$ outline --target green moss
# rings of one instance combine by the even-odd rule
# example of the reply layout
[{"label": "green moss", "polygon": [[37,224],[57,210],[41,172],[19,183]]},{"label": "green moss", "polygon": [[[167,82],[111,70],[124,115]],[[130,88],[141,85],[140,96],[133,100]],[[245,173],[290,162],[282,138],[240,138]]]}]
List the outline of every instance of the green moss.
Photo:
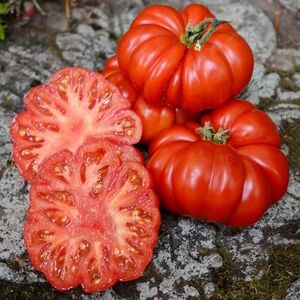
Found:
[{"label": "green moss", "polygon": [[195,287],[194,288],[198,291],[199,295],[201,295],[202,298],[200,299],[204,299],[205,295],[204,297],[204,292],[203,283],[201,279],[198,278],[200,277],[194,277],[189,280],[189,286]]},{"label": "green moss", "polygon": [[290,163],[291,168],[298,170],[300,169],[300,138],[299,134],[300,130],[300,119],[295,119],[290,121],[284,120],[281,123],[281,128],[282,134],[281,134],[283,142],[287,144],[289,148],[288,158]]},{"label": "green moss", "polygon": [[287,77],[291,77],[298,71],[296,66],[291,69],[287,71],[286,70],[282,70],[279,68],[273,67],[268,65],[267,64],[265,73],[268,74],[272,73],[276,73],[282,78]]},{"label": "green moss", "polygon": [[0,280],[0,299],[15,299],[30,300],[34,299],[45,300],[51,299],[62,300],[79,300],[83,298],[80,295],[82,289],[75,289],[66,293],[60,292],[54,289],[47,283],[33,283],[29,284],[25,283],[12,283],[4,280]]},{"label": "green moss", "polygon": [[294,81],[288,77],[283,77],[280,82],[280,86],[286,90],[290,91],[294,91],[295,92],[299,90],[298,87]]},{"label": "green moss", "polygon": [[0,170],[0,178],[1,178],[5,171],[13,165],[13,162],[10,158],[9,161],[8,159],[6,163]]},{"label": "green moss", "polygon": [[262,98],[264,99],[260,99],[258,105],[257,103],[257,108],[258,108],[263,111],[267,111],[269,108],[269,107],[273,105],[275,100],[272,98]]},{"label": "green moss", "polygon": [[4,97],[6,98],[2,98],[0,101],[0,107],[1,107],[7,110],[13,110],[14,106],[14,104],[11,98],[9,97]]},{"label": "green moss", "polygon": [[254,300],[265,299],[280,300],[285,298],[286,292],[289,287],[300,275],[300,268],[299,264],[300,260],[300,245],[281,245],[269,249],[269,258],[267,262],[261,262],[255,266],[256,272],[261,274],[260,278],[249,282],[245,281],[244,276],[241,272],[237,263],[235,263],[230,255],[223,249],[220,254],[222,254],[224,261],[223,267],[215,271],[213,275],[213,280],[216,286],[216,291],[213,299],[224,300],[240,299]]}]

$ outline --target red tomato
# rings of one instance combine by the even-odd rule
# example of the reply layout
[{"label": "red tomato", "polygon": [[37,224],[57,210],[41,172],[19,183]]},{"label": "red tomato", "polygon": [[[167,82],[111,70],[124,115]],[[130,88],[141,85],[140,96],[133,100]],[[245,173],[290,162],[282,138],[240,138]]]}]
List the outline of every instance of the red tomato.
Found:
[{"label": "red tomato", "polygon": [[146,144],[161,131],[167,128],[174,123],[183,124],[188,121],[192,121],[199,118],[199,114],[177,108],[175,109],[163,104],[159,104],[153,105],[145,102],[142,96],[138,97],[135,89],[129,80],[125,78],[118,65],[117,56],[113,56],[108,59],[103,71],[103,75],[120,89],[120,91],[123,96],[128,98],[133,105],[132,108],[140,117],[142,122],[143,130],[141,142]]},{"label": "red tomato", "polygon": [[129,30],[121,39],[117,51],[118,60],[121,70],[143,96],[146,102],[153,104],[162,102],[174,106],[197,112],[217,107],[240,93],[250,80],[252,75],[254,61],[252,51],[247,43],[233,28],[230,24],[217,20],[213,14],[204,6],[199,4],[190,4],[181,11],[166,5],[153,5],[145,8],[133,21]]},{"label": "red tomato", "polygon": [[232,100],[215,110],[206,114],[201,118],[202,130],[193,130],[192,124],[188,128],[184,126],[174,125],[159,134],[150,144],[150,159],[147,166],[154,179],[157,191],[161,198],[162,204],[165,209],[175,213],[233,226],[246,226],[254,223],[260,219],[269,206],[277,202],[287,190],[289,172],[287,159],[280,150],[280,137],[275,125],[269,117],[249,102],[242,100]]},{"label": "red tomato", "polygon": [[133,110],[140,116],[142,122],[143,130],[141,141],[143,143],[148,143],[159,133],[163,130],[167,128],[172,124],[175,123],[176,115],[175,110],[165,105],[154,105],[148,104],[144,101],[143,97],[139,97],[133,106]]},{"label": "red tomato", "polygon": [[[119,281],[126,281],[139,278],[150,261],[157,238],[160,222],[160,216],[157,199],[152,189],[152,184],[147,170],[139,163],[140,157],[131,151],[132,147],[125,145],[121,148],[105,140],[94,144],[85,145],[79,149],[76,155],[66,150],[57,153],[42,165],[30,192],[30,205],[24,233],[25,243],[31,261],[35,268],[44,273],[49,282],[56,288],[63,291],[81,284],[85,292],[96,292],[105,290]],[[125,152],[125,158],[120,152]]]},{"label": "red tomato", "polygon": [[121,72],[118,64],[117,57],[114,55],[109,58],[106,62],[105,66],[102,73],[105,78],[117,86],[123,96],[129,100],[132,105],[136,100],[138,96],[137,92],[129,80],[126,79]]},{"label": "red tomato", "polygon": [[123,144],[135,144],[141,139],[142,128],[140,119],[134,112],[128,109],[130,105],[129,101],[122,96],[116,87],[104,79],[101,74],[80,68],[65,68],[53,75],[47,84],[32,88],[25,97],[24,104],[26,111],[19,114],[12,122],[11,131],[13,142],[13,158],[23,176],[31,183],[42,162],[53,154],[63,149],[69,150],[75,153],[82,144],[91,139],[108,138]]}]

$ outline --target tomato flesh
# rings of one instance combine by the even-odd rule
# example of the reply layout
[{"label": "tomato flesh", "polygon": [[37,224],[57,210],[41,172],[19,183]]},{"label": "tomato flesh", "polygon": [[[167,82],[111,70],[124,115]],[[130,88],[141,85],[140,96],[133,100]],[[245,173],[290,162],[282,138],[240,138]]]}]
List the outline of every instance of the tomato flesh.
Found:
[{"label": "tomato flesh", "polygon": [[25,243],[31,261],[38,270],[44,273],[50,283],[59,290],[67,290],[80,284],[86,292],[102,291],[110,287],[119,281],[125,281],[139,278],[151,259],[153,248],[156,244],[158,231],[160,223],[160,216],[157,199],[152,189],[152,184],[148,172],[140,163],[140,156],[132,153],[130,157],[120,154],[120,149],[115,145],[107,141],[102,141],[95,144],[85,145],[79,149],[75,155],[69,151],[65,150],[54,155],[42,165],[30,192],[30,205],[24,233]]},{"label": "tomato flesh", "polygon": [[130,102],[122,96],[116,87],[104,79],[101,74],[81,68],[74,68],[70,67],[61,70],[52,76],[47,84],[32,88],[24,99],[24,103],[26,111],[19,114],[12,122],[11,133],[14,144],[13,149],[13,158],[25,179],[31,182],[39,169],[39,165],[51,155],[65,149],[75,153],[79,147],[90,139],[108,138],[123,144],[136,144],[140,139],[142,131],[140,119],[133,111],[129,110]]}]

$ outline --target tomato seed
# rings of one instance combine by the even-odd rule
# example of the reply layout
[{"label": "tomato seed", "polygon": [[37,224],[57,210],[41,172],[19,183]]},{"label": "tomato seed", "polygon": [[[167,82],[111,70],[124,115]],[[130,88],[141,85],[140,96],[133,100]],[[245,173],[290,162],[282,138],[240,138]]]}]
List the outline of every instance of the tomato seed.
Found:
[{"label": "tomato seed", "polygon": [[32,167],[31,167],[34,172],[37,172],[39,168],[38,164],[32,164]]},{"label": "tomato seed", "polygon": [[27,156],[31,154],[32,153],[31,150],[27,149],[26,149],[22,151],[21,152],[22,157],[23,156]]},{"label": "tomato seed", "polygon": [[128,120],[127,120],[123,126],[123,128],[127,129],[125,128],[131,128],[132,126],[132,122]]},{"label": "tomato seed", "polygon": [[128,129],[130,130],[126,130],[128,131],[126,132],[128,136],[132,136],[133,134],[133,129]]},{"label": "tomato seed", "polygon": [[121,256],[121,252],[118,248],[114,248],[113,253],[115,256]]},{"label": "tomato seed", "polygon": [[20,137],[21,136],[25,136],[26,135],[26,131],[24,129],[20,129],[19,132]]},{"label": "tomato seed", "polygon": [[95,187],[98,191],[99,190],[102,189],[103,185],[103,183],[97,183]]},{"label": "tomato seed", "polygon": [[82,241],[79,246],[79,248],[82,252],[83,251],[91,246],[89,244],[87,241]]},{"label": "tomato seed", "polygon": [[102,100],[102,104],[99,110],[102,111],[106,110],[107,109],[112,105],[111,100],[111,95],[108,99],[107,97],[103,102]]},{"label": "tomato seed", "polygon": [[68,216],[64,216],[60,219],[60,223],[63,225],[67,225],[70,221],[69,217]]},{"label": "tomato seed", "polygon": [[96,285],[100,283],[101,281],[101,279],[100,278],[96,278],[94,279],[93,280],[94,284],[96,284]]}]

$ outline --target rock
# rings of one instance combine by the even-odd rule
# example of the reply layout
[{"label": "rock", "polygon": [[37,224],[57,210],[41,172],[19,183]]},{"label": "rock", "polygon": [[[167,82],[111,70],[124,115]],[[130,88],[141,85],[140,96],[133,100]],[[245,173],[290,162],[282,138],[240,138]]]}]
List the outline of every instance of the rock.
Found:
[{"label": "rock", "polygon": [[286,296],[285,300],[299,300],[300,296],[300,279],[299,279],[293,283],[289,288],[287,292],[287,296]]},{"label": "rock", "polygon": [[279,87],[277,90],[277,97],[280,101],[284,102],[296,100],[300,100],[300,91],[287,91],[281,90],[283,89]]},{"label": "rock", "polygon": [[75,66],[79,66],[94,70],[101,70],[106,59],[110,56],[115,53],[115,42],[110,37],[108,32],[103,30],[99,30],[95,31],[92,27],[86,24],[80,24],[76,29],[76,33],[64,33],[58,34],[56,38],[56,42],[58,46],[62,53],[64,60],[69,64]]},{"label": "rock", "polygon": [[292,78],[297,88],[300,90],[300,72],[296,72],[293,76]]},{"label": "rock", "polygon": [[273,71],[278,72],[283,74],[287,74],[294,73],[296,69],[296,68],[300,66],[300,51],[297,49],[288,48],[284,49],[276,49],[272,55],[269,59],[267,63],[269,69]]},{"label": "rock", "polygon": [[115,39],[119,39],[128,29],[132,20],[133,20],[138,13],[144,6],[143,2],[140,0],[119,0],[117,5],[113,5],[110,0],[104,0],[96,7],[87,5],[74,9],[73,14],[74,19],[79,20],[79,21],[83,20],[95,29],[104,29],[115,37]]},{"label": "rock", "polygon": [[271,54],[275,50],[276,44],[276,37],[274,28],[271,22],[263,12],[259,9],[250,4],[231,3],[233,4],[211,6],[212,10],[219,19],[227,20],[232,21],[233,26],[246,40],[250,45],[254,53],[256,61],[257,62],[265,63]]},{"label": "rock", "polygon": [[300,1],[298,0],[279,0],[280,3],[285,7],[290,10],[294,12],[296,12],[300,10]]},{"label": "rock", "polygon": [[273,106],[269,107],[268,112],[268,114],[272,119],[278,127],[279,127],[282,121],[285,120],[300,119],[300,114],[299,105],[291,103],[280,103]]},{"label": "rock", "polygon": [[255,63],[253,75],[251,80],[247,88],[242,92],[240,97],[248,100],[252,102],[253,104],[257,105],[261,99],[269,99],[275,97],[276,89],[280,81],[280,76],[276,73],[267,73],[264,65],[259,63]]}]

